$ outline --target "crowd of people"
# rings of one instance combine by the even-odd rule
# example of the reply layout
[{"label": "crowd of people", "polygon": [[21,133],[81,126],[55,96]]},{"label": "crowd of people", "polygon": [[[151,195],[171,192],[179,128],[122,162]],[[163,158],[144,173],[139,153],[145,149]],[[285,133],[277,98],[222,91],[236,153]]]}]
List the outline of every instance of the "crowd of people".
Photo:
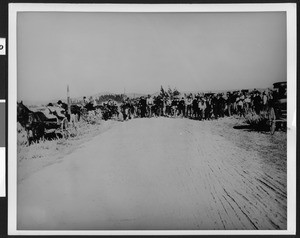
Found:
[{"label": "crowd of people", "polygon": [[[237,115],[243,117],[250,112],[255,113],[259,115],[261,111],[266,111],[276,98],[277,96],[276,91],[272,90],[259,91],[254,89],[253,91],[243,90],[224,93],[204,93],[177,95],[170,95],[165,92],[152,97],[151,95],[134,98],[123,98],[123,102],[119,103],[110,99],[100,105],[91,96],[89,100],[84,96],[80,106],[80,107],[90,112],[96,113],[101,111],[106,113],[105,120],[115,115],[117,116],[122,115],[124,120],[128,120],[134,118],[159,117],[161,116],[168,117],[184,117],[197,120],[208,120],[221,118],[227,116]],[[68,110],[68,105],[59,100],[57,104],[62,113],[56,113],[61,117],[65,114],[70,121]],[[47,107],[51,109],[52,104]]]},{"label": "crowd of people", "polygon": [[[187,118],[197,120],[211,120],[235,115],[240,117],[251,118],[255,114],[260,116],[257,118],[263,118],[267,115],[270,122],[275,120],[275,109],[278,109],[276,117],[282,115],[282,126],[286,113],[286,87],[284,85],[278,89],[261,91],[255,90],[251,91],[247,90],[243,90],[224,93],[211,93],[181,94],[176,90],[166,92],[162,90],[159,94],[131,98],[123,96],[119,102],[109,98],[107,101],[100,103],[90,96],[89,100],[85,97],[78,103],[65,103],[60,100],[56,103],[49,103],[46,107],[38,108],[33,111],[29,110],[22,102],[18,104],[18,121],[25,126],[30,125],[32,131],[40,131],[39,136],[35,136],[37,139],[44,135],[46,126],[57,128],[57,125],[66,126],[67,122],[77,129],[77,122],[83,120],[89,123],[96,123],[100,120],[108,120],[114,118],[125,121],[135,118],[143,118],[160,117]],[[273,128],[275,132],[276,124],[272,122]],[[40,123],[41,127],[38,127],[36,121]],[[246,114],[250,113],[250,117]]]},{"label": "crowd of people", "polygon": [[272,91],[270,90],[261,92],[257,90],[250,91],[246,90],[238,91],[223,93],[187,94],[180,96],[172,97],[168,95],[162,95],[152,96],[150,95],[132,99],[126,98],[120,107],[124,120],[140,117],[142,118],[149,117],[157,117],[161,116],[172,117],[185,117],[198,120],[208,120],[221,118],[225,116],[233,116],[231,115],[245,116],[249,111],[254,112],[259,115],[261,111],[266,110],[273,101],[276,96],[276,91]]}]

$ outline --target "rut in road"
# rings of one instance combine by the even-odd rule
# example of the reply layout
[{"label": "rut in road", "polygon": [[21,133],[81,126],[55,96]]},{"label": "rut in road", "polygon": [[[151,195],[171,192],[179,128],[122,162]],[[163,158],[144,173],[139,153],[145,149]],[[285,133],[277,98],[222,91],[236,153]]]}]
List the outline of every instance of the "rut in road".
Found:
[{"label": "rut in road", "polygon": [[286,189],[284,180],[285,175],[269,166],[265,172],[265,165],[257,152],[244,150],[219,135],[214,134],[211,130],[215,121],[202,122],[184,119],[158,118],[129,120],[120,124],[84,144],[71,154],[67,155],[62,162],[45,168],[23,181],[18,187],[18,228],[23,229],[173,229],[179,230],[191,229],[286,229]]}]

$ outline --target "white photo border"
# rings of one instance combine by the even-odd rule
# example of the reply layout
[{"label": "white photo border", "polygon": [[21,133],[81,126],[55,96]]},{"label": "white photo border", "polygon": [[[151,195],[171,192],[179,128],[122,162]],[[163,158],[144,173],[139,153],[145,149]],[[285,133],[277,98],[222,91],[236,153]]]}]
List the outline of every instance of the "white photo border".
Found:
[{"label": "white photo border", "polygon": [[[9,43],[8,106],[8,234],[11,235],[295,235],[296,233],[296,89],[296,46],[296,3],[258,4],[47,4],[9,3]],[[287,126],[287,180],[287,230],[180,230],[17,230],[17,220],[16,216],[17,208],[17,119],[16,111],[17,95],[17,12],[286,12],[287,32],[287,99],[288,103]]]}]

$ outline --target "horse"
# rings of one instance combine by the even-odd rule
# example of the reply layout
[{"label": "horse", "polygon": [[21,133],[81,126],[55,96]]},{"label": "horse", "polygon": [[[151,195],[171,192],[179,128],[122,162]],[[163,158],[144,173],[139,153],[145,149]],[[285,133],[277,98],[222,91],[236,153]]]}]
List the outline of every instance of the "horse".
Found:
[{"label": "horse", "polygon": [[114,105],[110,105],[108,104],[107,106],[111,114],[111,117],[115,116],[118,117],[119,115],[118,106],[113,104]]},{"label": "horse", "polygon": [[95,116],[96,115],[96,111],[97,107],[94,106],[92,102],[87,103],[85,106],[84,106],[80,108],[80,112],[82,116],[82,117],[85,121],[89,121],[90,119],[91,118]]},{"label": "horse", "polygon": [[70,106],[71,114],[72,116],[72,114],[76,116],[78,121],[80,121],[81,113],[81,107],[78,105],[74,104]]},{"label": "horse", "polygon": [[70,106],[70,110],[71,114],[69,114],[67,103],[66,105],[65,103],[66,107],[64,105],[63,107],[65,110],[65,114],[70,125],[71,124],[77,131],[77,122],[79,122],[81,117],[82,112],[81,110],[81,106],[75,104],[71,105]]},{"label": "horse", "polygon": [[45,126],[43,122],[45,118],[45,115],[41,112],[34,112],[30,110],[24,105],[22,101],[19,103],[17,103],[17,121],[24,127],[26,132],[27,132],[27,138],[29,146],[32,142],[37,142],[41,139],[43,139],[45,131]]},{"label": "horse", "polygon": [[85,105],[85,109],[89,112],[90,111],[92,111],[96,109],[93,104],[93,103],[90,102]]},{"label": "horse", "polygon": [[103,118],[106,122],[106,120],[110,119],[115,116],[118,117],[119,115],[118,107],[117,105],[113,105],[107,104],[105,102],[105,104],[97,106],[96,105],[96,109],[100,109],[100,110],[102,114],[102,120]]},{"label": "horse", "polygon": [[69,105],[59,100],[58,103],[64,110],[64,114],[65,114],[68,120],[68,122],[72,123],[75,127],[76,122],[80,120],[81,112],[81,107],[78,105],[74,104],[70,106],[70,113],[72,114],[69,114],[68,106]]},{"label": "horse", "polygon": [[64,133],[65,133],[68,126],[67,118],[62,118],[60,121],[56,113],[52,114],[56,117],[50,118],[46,117],[46,116],[42,111],[38,111],[34,112],[30,110],[24,105],[22,101],[19,103],[17,103],[17,121],[24,127],[27,134],[28,144],[30,145],[34,142],[38,142],[45,139],[46,135],[48,139],[54,137],[48,135],[52,134],[56,137],[59,137],[58,133],[59,134],[64,137]]}]

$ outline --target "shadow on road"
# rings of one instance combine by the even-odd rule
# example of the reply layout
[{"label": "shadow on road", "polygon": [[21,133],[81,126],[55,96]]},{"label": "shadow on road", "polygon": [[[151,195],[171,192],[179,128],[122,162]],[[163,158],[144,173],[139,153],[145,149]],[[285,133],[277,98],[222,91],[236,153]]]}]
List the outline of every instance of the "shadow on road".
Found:
[{"label": "shadow on road", "polygon": [[234,130],[235,129],[251,132],[270,132],[270,128],[268,127],[257,126],[249,125],[240,125],[236,126],[233,126]]},{"label": "shadow on road", "polygon": [[238,126],[233,126],[234,129],[247,129],[249,130],[254,129],[249,125],[240,125]]}]

